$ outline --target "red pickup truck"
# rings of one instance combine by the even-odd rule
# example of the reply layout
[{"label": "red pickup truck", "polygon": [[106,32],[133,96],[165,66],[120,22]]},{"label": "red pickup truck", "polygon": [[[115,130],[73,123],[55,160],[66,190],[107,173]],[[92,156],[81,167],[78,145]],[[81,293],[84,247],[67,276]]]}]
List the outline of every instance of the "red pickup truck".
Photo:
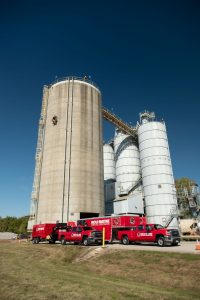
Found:
[{"label": "red pickup truck", "polygon": [[166,245],[178,245],[179,242],[180,244],[180,238],[179,231],[176,229],[168,229],[158,224],[145,224],[147,225],[143,225],[133,226],[127,230],[122,230],[118,231],[118,239],[121,240],[122,244],[126,245],[130,243],[145,242],[151,242],[155,243],[159,246],[162,247]]},{"label": "red pickup truck", "polygon": [[67,227],[64,229],[59,229],[58,232],[58,239],[64,246],[66,243],[67,242],[73,242],[76,244],[81,243],[86,246],[90,245],[91,244],[101,244],[102,242],[102,231],[98,230],[94,230],[92,227],[80,226],[76,226],[72,227]]}]

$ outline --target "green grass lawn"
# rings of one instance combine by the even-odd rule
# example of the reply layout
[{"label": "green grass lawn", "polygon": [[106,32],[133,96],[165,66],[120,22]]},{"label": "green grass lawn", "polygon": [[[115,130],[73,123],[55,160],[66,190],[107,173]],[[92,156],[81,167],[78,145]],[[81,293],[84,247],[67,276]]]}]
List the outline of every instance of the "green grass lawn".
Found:
[{"label": "green grass lawn", "polygon": [[96,257],[84,261],[78,259],[83,256],[96,247],[50,245],[46,244],[37,245],[13,243],[0,243],[0,300],[8,299],[35,299],[73,299],[106,299],[157,299],[182,299],[189,300],[200,299],[200,286],[198,282],[200,266],[200,260],[199,255],[187,254],[163,253],[143,251],[135,251],[102,249]]}]

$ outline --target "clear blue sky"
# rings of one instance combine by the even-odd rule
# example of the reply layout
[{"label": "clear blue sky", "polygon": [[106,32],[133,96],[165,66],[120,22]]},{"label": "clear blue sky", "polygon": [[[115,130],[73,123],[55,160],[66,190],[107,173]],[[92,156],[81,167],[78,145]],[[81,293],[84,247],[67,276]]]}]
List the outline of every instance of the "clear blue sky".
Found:
[{"label": "clear blue sky", "polygon": [[[42,91],[43,85],[51,83],[55,78],[69,75],[82,76],[88,73],[99,86],[102,92],[104,106],[111,108],[126,121],[135,124],[138,119],[138,114],[145,109],[155,112],[158,118],[163,118],[166,122],[175,178],[184,177],[192,178],[200,184],[200,1],[174,1],[136,1],[132,0],[62,1],[40,0],[18,1],[2,0],[0,4],[0,77],[1,122],[0,129],[1,134],[0,165],[0,216],[12,215],[21,216],[29,213],[30,199],[34,170],[34,158],[37,138],[38,122],[41,107]],[[104,122],[104,140],[111,138],[115,130],[112,126]]]}]

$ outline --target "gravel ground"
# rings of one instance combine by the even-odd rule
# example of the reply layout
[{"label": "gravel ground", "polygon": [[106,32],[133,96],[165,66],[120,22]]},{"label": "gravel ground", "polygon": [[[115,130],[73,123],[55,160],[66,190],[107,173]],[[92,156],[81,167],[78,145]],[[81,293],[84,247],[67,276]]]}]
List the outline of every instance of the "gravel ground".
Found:
[{"label": "gravel ground", "polygon": [[[158,247],[157,245],[153,244],[143,244],[133,245],[135,244],[129,245],[123,245],[119,243],[107,244],[105,247],[106,250],[118,249],[121,250],[140,250],[164,252],[183,253],[190,253],[200,255],[200,250],[196,250],[196,242],[190,241],[182,241],[178,246],[174,246]],[[0,239],[0,243],[18,243],[21,241],[17,240],[10,240]],[[95,245],[93,246],[88,247],[90,248],[97,249],[101,248],[101,246],[97,246]],[[62,246],[61,245],[60,242],[58,245]],[[24,240],[25,242],[28,240]]]},{"label": "gravel ground", "polygon": [[10,232],[0,232],[0,240],[11,240],[16,238],[17,236],[17,234]]},{"label": "gravel ground", "polygon": [[178,246],[174,246],[158,247],[157,245],[147,244],[135,245],[131,245],[113,244],[106,245],[107,248],[114,249],[133,250],[144,250],[151,251],[166,252],[183,253],[187,253],[200,254],[200,250],[195,250],[196,242],[186,241],[182,241]]}]

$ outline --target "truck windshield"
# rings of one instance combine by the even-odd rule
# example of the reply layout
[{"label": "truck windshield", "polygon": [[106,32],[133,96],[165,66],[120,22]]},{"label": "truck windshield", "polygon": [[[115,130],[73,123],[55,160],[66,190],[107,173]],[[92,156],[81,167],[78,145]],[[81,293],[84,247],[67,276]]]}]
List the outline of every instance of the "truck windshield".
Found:
[{"label": "truck windshield", "polygon": [[155,224],[154,227],[156,229],[163,229],[164,227],[163,226],[159,224]]},{"label": "truck windshield", "polygon": [[84,230],[92,230],[93,228],[92,227],[88,227],[84,226],[83,229]]},{"label": "truck windshield", "polygon": [[152,230],[152,226],[150,225],[146,225],[146,229],[147,231],[151,231]]}]

